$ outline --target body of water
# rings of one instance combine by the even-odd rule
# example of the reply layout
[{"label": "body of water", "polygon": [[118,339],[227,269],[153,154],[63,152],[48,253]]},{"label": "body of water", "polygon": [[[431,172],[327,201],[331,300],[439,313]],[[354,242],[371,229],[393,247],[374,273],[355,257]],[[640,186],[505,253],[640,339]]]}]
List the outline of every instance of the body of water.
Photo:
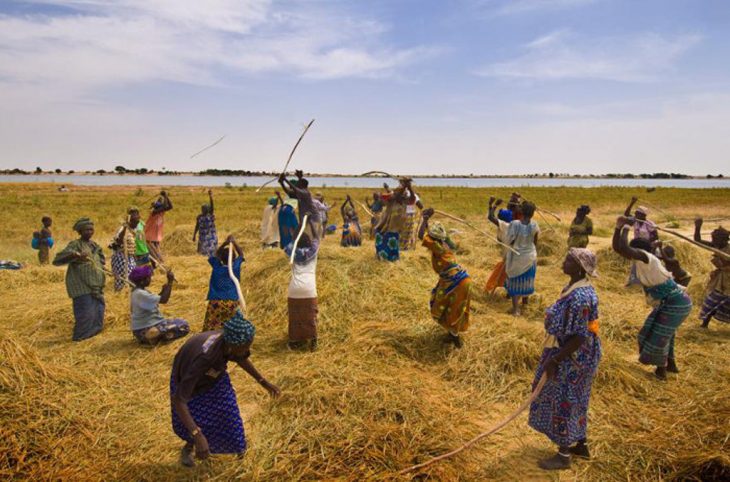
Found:
[{"label": "body of water", "polygon": [[[421,178],[415,177],[414,184],[422,186],[464,187],[474,188],[495,187],[599,187],[603,186],[632,187],[717,188],[730,188],[730,179],[619,179],[575,178]],[[134,175],[0,175],[0,183],[49,183],[92,186],[111,186],[118,185],[141,186],[224,186],[228,184],[235,187],[243,186],[258,187],[272,178],[257,176],[205,176],[183,175],[176,176]],[[393,187],[397,182],[389,178],[367,177],[309,177],[311,187],[333,187],[378,188],[386,181]]]}]

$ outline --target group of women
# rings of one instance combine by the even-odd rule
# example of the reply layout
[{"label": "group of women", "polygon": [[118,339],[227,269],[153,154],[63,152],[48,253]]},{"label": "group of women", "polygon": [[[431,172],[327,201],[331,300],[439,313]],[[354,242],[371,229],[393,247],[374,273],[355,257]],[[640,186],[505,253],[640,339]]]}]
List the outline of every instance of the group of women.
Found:
[{"label": "group of women", "polygon": [[[173,430],[185,443],[181,451],[181,462],[188,466],[212,453],[243,453],[246,448],[245,435],[233,388],[226,373],[228,361],[235,362],[273,396],[279,396],[280,389],[265,379],[248,359],[256,328],[239,310],[239,293],[230,272],[238,280],[244,258],[243,251],[231,235],[218,247],[214,225],[213,198],[209,192],[210,204],[202,207],[195,232],[206,240],[199,242],[199,252],[207,256],[211,269],[203,333],[188,337],[174,358],[170,384]],[[567,254],[561,268],[569,280],[555,303],[547,309],[544,324],[546,339],[533,383],[533,389],[545,378],[545,386],[530,406],[529,425],[557,444],[557,454],[538,463],[546,471],[569,468],[573,457],[589,457],[587,437],[587,413],[592,383],[602,354],[599,332],[598,296],[590,281],[597,273],[597,257],[586,247],[593,230],[589,206],[580,206],[570,229]],[[455,258],[456,245],[443,225],[432,220],[435,210],[423,208],[408,179],[404,179],[395,190],[376,194],[370,207],[378,259],[390,261],[398,260],[400,249],[409,249],[415,243],[400,236],[411,231],[431,255],[432,266],[439,278],[430,296],[430,316],[446,330],[446,340],[459,349],[464,344],[461,334],[469,328],[472,279]],[[262,225],[262,246],[279,246],[291,263],[291,279],[288,292],[289,347],[316,350],[318,305],[316,283],[317,260],[325,228],[324,203],[310,195],[306,181],[299,171],[296,179],[279,178],[288,199],[284,200],[279,193],[266,204]],[[675,332],[691,310],[692,302],[656,250],[655,239],[644,208],[638,208],[633,215],[619,216],[613,238],[613,250],[632,261],[632,274],[654,306],[638,335],[639,362],[655,367],[655,376],[662,381],[678,370],[675,354]],[[128,219],[114,236],[115,257],[120,251],[125,275],[133,287],[131,295],[131,332],[141,344],[154,344],[187,336],[191,327],[184,319],[163,317],[158,305],[167,303],[173,291],[174,274],[165,268],[167,280],[158,295],[148,290],[156,263],[163,268],[159,243],[151,257],[139,211],[131,208]],[[535,288],[539,226],[533,219],[537,207],[514,192],[505,209],[497,210],[502,201],[490,197],[487,218],[497,227],[503,255],[486,284],[489,292],[503,286],[512,301],[512,313],[517,316]],[[73,340],[83,339],[102,331],[104,308],[104,260],[101,248],[92,241],[94,223],[82,217],[73,228],[81,235],[56,256],[54,265],[69,264],[66,281],[77,321]],[[708,294],[700,314],[705,327],[711,318],[730,322],[728,258],[716,254]],[[362,232],[354,203],[348,195],[340,209],[343,220],[342,247],[360,246]],[[712,232],[712,241],[702,241],[698,219],[694,239],[729,255],[728,232],[720,227]],[[153,207],[152,216],[173,208],[163,192]],[[407,208],[412,205],[422,208],[418,230]],[[155,231],[162,240],[162,222]],[[628,240],[630,227],[635,239]]]}]

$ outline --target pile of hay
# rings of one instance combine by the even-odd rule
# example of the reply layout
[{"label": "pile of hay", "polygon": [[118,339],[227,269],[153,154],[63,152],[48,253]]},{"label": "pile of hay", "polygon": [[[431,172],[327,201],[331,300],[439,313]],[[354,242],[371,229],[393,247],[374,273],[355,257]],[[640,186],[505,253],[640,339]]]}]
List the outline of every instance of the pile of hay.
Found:
[{"label": "pile of hay", "polygon": [[[393,479],[399,470],[454,448],[501,420],[527,396],[540,353],[544,309],[555,300],[567,279],[560,272],[568,226],[543,233],[536,293],[521,319],[506,315],[511,303],[500,293],[491,297],[480,291],[500,254],[493,242],[465,226],[443,219],[448,228],[458,229],[459,260],[474,278],[473,319],[461,351],[443,343],[444,331],[429,318],[428,298],[436,277],[423,247],[405,253],[398,264],[376,262],[371,240],[359,248],[341,249],[338,233],[325,239],[318,265],[320,309],[320,349],[316,352],[291,352],[286,347],[286,294],[290,266],[280,250],[261,251],[258,239],[260,215],[269,193],[224,188],[215,192],[219,238],[233,232],[247,253],[241,281],[257,335],[251,359],[263,374],[282,389],[282,398],[274,401],[240,369],[230,370],[248,434],[249,451],[244,459],[216,455],[211,462],[187,470],[176,463],[181,443],[170,428],[168,389],[170,364],[182,341],[150,349],[136,345],[129,332],[128,294],[107,292],[107,324],[102,335],[81,343],[71,343],[72,310],[63,286],[63,268],[32,266],[18,272],[0,272],[4,314],[0,327],[0,477],[34,480],[160,480],[202,478],[233,480]],[[632,190],[610,189],[524,189],[522,194],[569,220],[577,204],[591,203],[597,234],[590,243],[598,254],[601,276],[595,283],[600,299],[601,335],[604,353],[592,395],[589,434],[594,460],[576,462],[567,477],[583,480],[727,480],[729,473],[730,393],[730,329],[713,322],[709,331],[699,329],[695,310],[679,331],[676,350],[681,373],[666,383],[655,382],[650,369],[637,364],[636,334],[648,311],[640,291],[624,289],[629,265],[609,250],[613,222]],[[73,237],[70,227],[76,217],[90,214],[97,222],[97,240],[105,246],[135,194],[135,189],[78,188],[60,198],[53,187],[35,186],[22,190],[0,186],[10,234],[0,245],[0,257],[33,262],[27,239],[48,205],[56,205],[54,234],[60,247]],[[555,450],[548,440],[527,427],[524,415],[501,432],[452,459],[404,477],[420,480],[517,480],[549,478],[534,463]],[[196,215],[207,195],[199,188],[173,188],[174,210],[166,214],[164,251],[179,280],[162,314],[188,319],[194,331],[201,330],[210,268],[190,239]],[[488,232],[494,229],[484,220],[483,203],[491,193],[505,198],[511,191],[427,188],[419,192],[425,203],[464,218]],[[684,218],[706,210],[708,216],[729,191],[663,190],[654,202]],[[679,259],[694,276],[690,290],[696,305],[702,300],[702,286],[711,268],[708,254],[675,242]],[[343,199],[345,189],[325,189],[329,202]],[[158,291],[164,280],[158,276],[150,289]],[[368,193],[349,191],[359,199]]]}]

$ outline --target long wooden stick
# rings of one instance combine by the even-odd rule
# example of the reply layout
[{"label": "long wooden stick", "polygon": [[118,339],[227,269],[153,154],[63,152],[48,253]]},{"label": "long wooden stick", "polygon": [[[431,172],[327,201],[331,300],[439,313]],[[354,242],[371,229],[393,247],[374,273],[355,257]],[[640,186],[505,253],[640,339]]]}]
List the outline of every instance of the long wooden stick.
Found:
[{"label": "long wooden stick", "polygon": [[501,245],[511,250],[514,254],[519,254],[519,252],[510,246],[500,241],[495,237],[484,231],[476,227],[467,221],[463,219],[457,217],[445,212],[438,210],[434,210],[434,213],[436,213],[457,221],[462,223],[470,227],[480,233],[488,237],[496,242]]},{"label": "long wooden stick", "polygon": [[239,299],[240,308],[243,316],[246,317],[246,305],[245,300],[243,296],[239,281],[236,277],[233,271],[232,263],[233,257],[233,248],[232,243],[228,243],[228,273],[231,280],[234,283]]},{"label": "long wooden stick", "polygon": [[[538,212],[543,212],[555,218],[558,222],[562,222],[562,219],[556,214],[552,212],[542,208],[538,207],[536,203],[532,203],[535,204],[536,209]],[[523,197],[520,198],[525,201],[529,201],[529,200]],[[544,221],[547,223],[547,220]],[[549,223],[548,226],[550,226]]]},{"label": "long wooden stick", "polygon": [[305,214],[303,218],[301,227],[297,237],[294,243],[292,248],[292,252],[290,258],[290,264],[293,264],[297,247],[306,227],[308,219],[308,214]]},{"label": "long wooden stick", "polygon": [[698,242],[694,240],[675,231],[657,226],[654,227],[659,230],[671,234],[692,244],[696,246],[712,252],[717,255],[727,260],[730,260],[730,254],[724,252],[715,248]]},{"label": "long wooden stick", "polygon": [[[312,125],[315,120],[316,119],[312,119],[306,126],[291,151],[283,170],[282,169],[281,174],[285,173],[294,154],[297,148],[301,142],[304,136]],[[261,191],[265,187],[269,184],[277,180],[278,176],[265,183],[256,190],[257,193]]]},{"label": "long wooden stick", "polygon": [[371,218],[374,217],[374,214],[369,210],[365,204],[359,201],[356,201],[357,203],[361,205],[361,206]]},{"label": "long wooden stick", "polygon": [[552,225],[548,222],[547,218],[543,215],[541,210],[537,210],[537,212],[541,217],[547,226],[549,231],[554,231],[554,229]]},{"label": "long wooden stick", "polygon": [[104,273],[122,281],[134,289],[135,285],[125,277],[120,277],[116,274],[104,268],[102,268],[98,267],[92,260],[92,264],[99,270]]},{"label": "long wooden stick", "polygon": [[156,264],[158,266],[166,273],[170,271],[164,264],[150,253],[148,253],[148,255]]},{"label": "long wooden stick", "polygon": [[511,422],[525,410],[529,407],[531,403],[535,400],[542,390],[547,380],[547,374],[544,372],[537,385],[528,399],[516,410],[512,414],[489,430],[478,435],[460,447],[452,451],[432,459],[426,462],[409,467],[398,472],[399,476],[428,466],[451,457],[469,448],[482,439],[499,431]]}]

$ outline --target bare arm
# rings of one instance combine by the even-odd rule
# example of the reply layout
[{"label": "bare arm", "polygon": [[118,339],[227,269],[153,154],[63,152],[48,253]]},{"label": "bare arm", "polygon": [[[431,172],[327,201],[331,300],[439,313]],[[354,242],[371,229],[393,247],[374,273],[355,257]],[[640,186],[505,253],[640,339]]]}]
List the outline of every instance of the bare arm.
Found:
[{"label": "bare arm", "polygon": [[348,203],[347,202],[347,198],[342,204],[340,208],[340,212],[343,220],[346,220],[345,209]]},{"label": "bare arm", "polygon": [[425,234],[428,229],[428,222],[431,216],[433,215],[434,211],[431,207],[422,211],[422,221],[418,231],[418,236],[419,240],[423,240]]},{"label": "bare arm", "polygon": [[239,366],[255,380],[264,388],[268,391],[271,396],[275,398],[279,396],[281,392],[279,388],[271,383],[262,376],[257,370],[248,357],[243,360],[236,361]]},{"label": "bare arm", "polygon": [[492,223],[498,227],[499,227],[499,221],[495,214],[496,210],[496,209],[499,204],[495,204],[495,199],[494,197],[490,197],[488,207],[488,220]]},{"label": "bare arm", "polygon": [[632,197],[631,200],[624,213],[624,216],[629,217],[630,217],[632,213],[631,212],[633,207],[638,200],[638,198],[634,197]]},{"label": "bare arm", "polygon": [[704,219],[700,218],[695,219],[694,240],[699,243],[704,244],[702,245],[713,247],[713,245],[711,242],[703,240],[701,233],[701,229],[703,225],[703,220]]},{"label": "bare arm", "polygon": [[174,207],[173,206],[169,197],[167,193],[163,191],[163,195],[165,203],[164,211],[168,211],[172,209]]},{"label": "bare arm", "polygon": [[278,181],[282,188],[286,193],[289,197],[296,197],[294,190],[292,188],[291,184],[286,178],[284,173],[283,173],[279,176]]},{"label": "bare arm", "polygon": [[552,357],[547,360],[545,368],[546,373],[549,379],[554,379],[559,363],[571,356],[574,352],[578,350],[587,337],[585,337],[578,335],[572,335],[565,343],[558,353],[557,353]]},{"label": "bare arm", "polygon": [[210,213],[213,214],[214,212],[214,202],[212,192],[213,191],[209,189],[208,191],[210,204]]},{"label": "bare arm", "polygon": [[160,296],[160,304],[166,304],[169,300],[171,295],[173,283],[175,279],[174,275],[172,271],[167,271],[167,283],[163,286],[159,296]]},{"label": "bare arm", "polygon": [[617,223],[616,228],[613,235],[612,246],[615,252],[628,259],[632,259],[639,260],[645,263],[648,263],[649,259],[647,255],[641,250],[636,249],[629,246],[628,237],[628,230],[624,229],[627,224],[627,219],[624,217],[619,217]]},{"label": "bare arm", "polygon": [[200,217],[196,218],[196,223],[194,228],[193,239],[192,237],[193,243],[196,239],[196,236],[199,230],[199,218]]}]

